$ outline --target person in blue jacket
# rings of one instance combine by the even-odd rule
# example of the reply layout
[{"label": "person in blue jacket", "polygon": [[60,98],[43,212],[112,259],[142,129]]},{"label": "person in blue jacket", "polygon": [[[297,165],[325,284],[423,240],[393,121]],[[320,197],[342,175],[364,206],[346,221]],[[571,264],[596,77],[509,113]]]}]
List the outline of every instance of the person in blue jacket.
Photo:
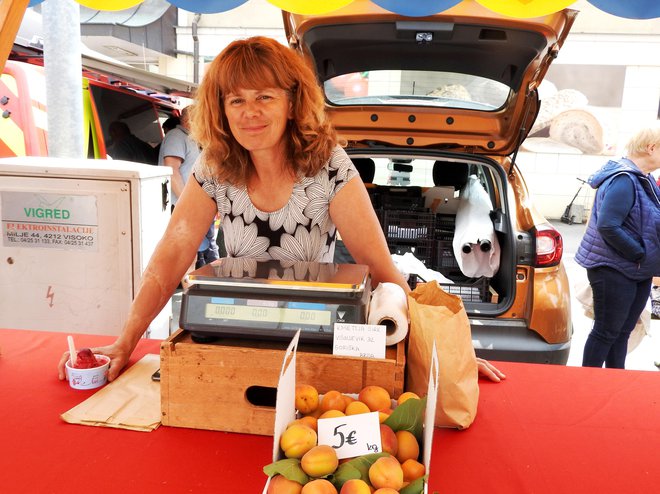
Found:
[{"label": "person in blue jacket", "polygon": [[591,216],[584,236],[576,254],[576,262],[585,268],[593,293],[594,323],[585,345],[582,365],[588,367],[624,368],[629,337],[649,297],[653,276],[660,274],[660,189],[651,173],[660,167],[660,125],[640,130],[627,144],[628,156],[617,160],[610,160],[589,178],[588,183],[597,190]]}]

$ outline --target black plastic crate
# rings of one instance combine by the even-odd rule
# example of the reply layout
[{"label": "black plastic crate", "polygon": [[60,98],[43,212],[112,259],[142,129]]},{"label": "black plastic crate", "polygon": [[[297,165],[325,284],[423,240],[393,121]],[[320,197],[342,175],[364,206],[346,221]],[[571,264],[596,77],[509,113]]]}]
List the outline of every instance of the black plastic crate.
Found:
[{"label": "black plastic crate", "polygon": [[385,236],[388,240],[401,241],[416,241],[420,239],[430,240],[434,238],[435,232],[435,214],[426,212],[396,211],[398,210],[385,210],[382,223]]},{"label": "black plastic crate", "polygon": [[383,195],[379,197],[380,204],[384,209],[391,210],[414,211],[424,211],[424,197],[411,197],[391,195]]},{"label": "black plastic crate", "polygon": [[388,239],[388,246],[391,254],[403,255],[410,252],[427,267],[430,267],[435,253],[435,242],[431,240],[423,240],[425,239],[418,240],[413,243],[406,243],[404,244],[392,241]]},{"label": "black plastic crate", "polygon": [[424,198],[422,195],[421,187],[415,186],[407,187],[385,186],[378,186],[375,192],[379,206],[386,210],[420,211],[424,211]]},{"label": "black plastic crate", "polygon": [[459,295],[464,302],[490,302],[491,298],[489,278],[482,277],[475,280],[471,280],[463,282],[456,282],[453,284],[439,284],[443,289],[450,294]]},{"label": "black plastic crate", "polygon": [[[448,293],[460,296],[463,302],[491,302],[490,281],[488,278],[480,278],[475,280],[468,280],[451,284],[439,283],[439,286]],[[422,278],[415,274],[410,274],[407,281],[412,290],[416,289],[417,284],[425,282]]]},{"label": "black plastic crate", "polygon": [[408,284],[411,290],[414,290],[419,282],[425,282],[419,277],[413,273],[414,274],[409,274],[407,281]]},{"label": "black plastic crate", "polygon": [[431,264],[431,268],[442,273],[444,275],[454,275],[452,274],[460,275],[462,274],[458,263],[454,254],[453,245],[453,241],[451,240],[438,240],[435,242],[434,257]]},{"label": "black plastic crate", "polygon": [[383,231],[385,231],[385,221],[384,223],[385,211],[381,208],[374,208],[377,217]]},{"label": "black plastic crate", "polygon": [[371,203],[375,210],[379,210],[382,206],[381,201],[381,197],[376,186],[370,185],[366,187]]},{"label": "black plastic crate", "polygon": [[435,238],[438,240],[452,241],[454,236],[455,228],[455,215],[440,214],[436,214],[435,233]]}]

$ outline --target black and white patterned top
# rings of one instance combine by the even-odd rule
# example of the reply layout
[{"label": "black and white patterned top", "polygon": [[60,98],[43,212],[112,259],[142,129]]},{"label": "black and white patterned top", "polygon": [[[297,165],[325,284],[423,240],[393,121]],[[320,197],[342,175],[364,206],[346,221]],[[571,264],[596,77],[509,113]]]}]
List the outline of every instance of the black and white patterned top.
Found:
[{"label": "black and white patterned top", "polygon": [[328,161],[315,177],[303,177],[294,183],[293,190],[288,202],[283,208],[272,212],[261,211],[252,204],[246,186],[237,187],[226,183],[218,183],[212,178],[205,176],[199,163],[195,167],[195,176],[204,190],[216,202],[223,232],[225,245],[228,257],[247,257],[263,260],[333,262],[337,230],[329,215],[329,205],[339,190],[359,173],[342,147],[336,146]]}]

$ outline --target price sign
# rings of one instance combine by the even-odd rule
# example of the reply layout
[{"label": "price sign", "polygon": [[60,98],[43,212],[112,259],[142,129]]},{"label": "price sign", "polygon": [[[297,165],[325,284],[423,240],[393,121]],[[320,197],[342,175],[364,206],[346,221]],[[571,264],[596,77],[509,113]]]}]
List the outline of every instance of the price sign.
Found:
[{"label": "price sign", "polygon": [[378,412],[367,413],[335,418],[319,419],[317,424],[318,432],[318,444],[328,445],[334,448],[339,459],[356,457],[367,454],[381,452],[381,442],[379,416]]},{"label": "price sign", "polygon": [[386,338],[386,327],[382,325],[335,323],[334,327],[333,346],[333,355],[351,356],[367,358],[385,358]]}]

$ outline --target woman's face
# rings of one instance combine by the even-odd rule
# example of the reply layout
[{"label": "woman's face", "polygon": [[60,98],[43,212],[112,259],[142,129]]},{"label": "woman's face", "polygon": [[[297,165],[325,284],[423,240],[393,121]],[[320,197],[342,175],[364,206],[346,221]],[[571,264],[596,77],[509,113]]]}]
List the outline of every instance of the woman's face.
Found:
[{"label": "woman's face", "polygon": [[292,117],[292,106],[286,91],[278,88],[267,88],[263,89],[240,89],[233,93],[228,94],[223,98],[224,109],[232,134],[239,144],[251,153],[279,150],[281,145],[288,120]]}]

